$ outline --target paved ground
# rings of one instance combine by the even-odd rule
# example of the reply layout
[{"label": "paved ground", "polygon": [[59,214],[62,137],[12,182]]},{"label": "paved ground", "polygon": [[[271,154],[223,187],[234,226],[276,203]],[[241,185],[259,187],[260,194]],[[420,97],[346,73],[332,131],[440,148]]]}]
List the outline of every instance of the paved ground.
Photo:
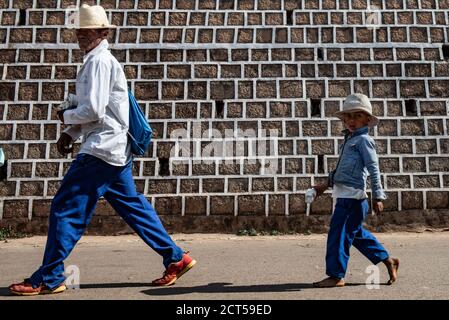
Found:
[{"label": "paved ground", "polygon": [[[209,299],[213,300],[248,299],[389,299],[449,299],[449,232],[432,232],[428,233],[409,233],[377,234],[378,238],[393,255],[401,259],[398,282],[392,286],[379,285],[379,289],[368,289],[365,283],[370,274],[365,272],[370,263],[357,250],[353,249],[346,280],[348,284],[345,288],[319,289],[312,288],[311,283],[324,277],[325,235],[269,236],[246,237],[217,234],[177,234],[172,236],[183,249],[191,251],[192,256],[198,260],[198,264],[172,287],[156,288],[150,286],[151,280],[161,275],[163,271],[160,257],[145,246],[141,240],[135,236],[103,237],[83,237],[67,261],[65,266],[75,265],[79,268],[81,289],[68,291],[63,294],[23,298],[9,296],[6,286],[31,274],[40,263],[45,244],[46,237],[35,237],[0,242],[0,299],[167,299],[174,300]],[[380,269],[380,282],[385,283],[388,278],[383,264]]]}]

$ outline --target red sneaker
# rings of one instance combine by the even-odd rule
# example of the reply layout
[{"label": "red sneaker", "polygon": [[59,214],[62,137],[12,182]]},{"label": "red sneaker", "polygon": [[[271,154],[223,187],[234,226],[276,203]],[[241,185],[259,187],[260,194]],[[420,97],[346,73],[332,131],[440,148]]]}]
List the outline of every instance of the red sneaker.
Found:
[{"label": "red sneaker", "polygon": [[42,284],[38,287],[37,288],[33,288],[31,284],[24,281],[24,282],[19,283],[10,285],[9,288],[10,292],[14,294],[14,295],[27,296],[31,296],[45,294],[53,294],[60,293],[66,290],[67,288],[64,283],[61,284],[55,288],[51,290],[47,286]]},{"label": "red sneaker", "polygon": [[170,264],[165,271],[162,277],[151,282],[153,286],[169,286],[174,284],[178,278],[179,278],[185,273],[191,269],[197,262],[189,256],[187,252],[183,254],[182,259],[178,262]]}]

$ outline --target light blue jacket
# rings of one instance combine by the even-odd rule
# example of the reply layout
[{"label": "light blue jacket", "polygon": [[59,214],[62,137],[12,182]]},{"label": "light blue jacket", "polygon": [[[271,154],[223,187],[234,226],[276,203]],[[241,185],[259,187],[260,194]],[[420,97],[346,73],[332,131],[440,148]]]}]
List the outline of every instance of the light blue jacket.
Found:
[{"label": "light blue jacket", "polygon": [[340,183],[357,189],[366,190],[366,180],[369,172],[371,183],[371,187],[373,195],[373,199],[386,199],[386,195],[382,188],[380,177],[380,173],[375,143],[373,139],[368,134],[368,127],[366,126],[355,130],[351,136],[348,130],[344,130],[345,136],[344,142],[339,151],[340,155],[336,169],[329,174],[329,186],[332,187],[334,183]]}]

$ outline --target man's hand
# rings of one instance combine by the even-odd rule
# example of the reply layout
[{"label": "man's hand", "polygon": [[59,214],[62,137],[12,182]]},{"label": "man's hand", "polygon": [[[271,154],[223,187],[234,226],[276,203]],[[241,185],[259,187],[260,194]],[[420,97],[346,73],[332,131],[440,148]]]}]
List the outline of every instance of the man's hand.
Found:
[{"label": "man's hand", "polygon": [[64,115],[63,117],[64,112],[68,109],[65,109],[57,111],[57,115],[60,121],[64,124],[65,124],[64,121]]},{"label": "man's hand", "polygon": [[376,214],[378,214],[384,210],[384,206],[382,201],[378,200],[374,200],[373,203],[373,208]]},{"label": "man's hand", "polygon": [[326,184],[323,184],[314,186],[313,187],[316,191],[317,192],[316,197],[317,198],[323,194],[328,188],[328,185]]},{"label": "man's hand", "polygon": [[63,155],[65,155],[71,153],[73,150],[73,145],[71,148],[70,145],[72,142],[72,137],[68,134],[63,132],[57,142],[57,148],[59,153]]}]

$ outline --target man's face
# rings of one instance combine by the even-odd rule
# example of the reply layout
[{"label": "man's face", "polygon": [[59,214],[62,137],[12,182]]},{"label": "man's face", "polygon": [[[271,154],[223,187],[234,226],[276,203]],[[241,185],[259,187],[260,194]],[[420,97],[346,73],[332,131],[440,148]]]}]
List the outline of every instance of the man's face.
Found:
[{"label": "man's face", "polygon": [[102,34],[99,30],[91,29],[76,29],[76,34],[78,42],[80,49],[86,53],[90,51],[94,48],[100,43],[103,38]]},{"label": "man's face", "polygon": [[371,120],[369,115],[364,112],[354,112],[350,113],[346,113],[344,116],[344,122],[346,129],[348,129],[351,133],[358,129],[363,127],[367,125],[370,121]]}]

